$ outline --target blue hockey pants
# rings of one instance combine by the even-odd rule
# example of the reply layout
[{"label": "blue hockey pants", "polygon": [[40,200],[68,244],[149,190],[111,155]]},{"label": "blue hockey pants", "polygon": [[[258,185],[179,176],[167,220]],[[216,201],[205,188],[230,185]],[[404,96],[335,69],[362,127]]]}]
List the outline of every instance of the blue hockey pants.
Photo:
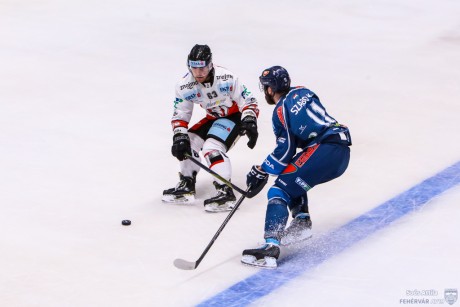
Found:
[{"label": "blue hockey pants", "polygon": [[324,183],[334,179],[340,176],[344,173],[348,166],[350,158],[350,148],[346,145],[331,143],[323,143],[305,149],[294,156],[291,162],[277,178],[274,185],[268,190],[268,203],[265,222],[265,238],[277,238],[280,231],[284,230],[287,223],[289,213],[288,208],[293,212],[293,215],[303,211],[307,208],[307,192],[316,185]]}]

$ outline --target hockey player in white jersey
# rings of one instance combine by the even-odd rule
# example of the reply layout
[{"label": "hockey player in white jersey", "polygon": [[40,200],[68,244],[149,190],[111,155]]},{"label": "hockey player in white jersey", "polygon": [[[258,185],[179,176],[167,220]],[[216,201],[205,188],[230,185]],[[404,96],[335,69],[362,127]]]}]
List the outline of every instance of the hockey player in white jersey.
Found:
[{"label": "hockey player in white jersey", "polygon": [[[187,64],[189,71],[176,85],[176,95],[172,120],[173,138],[172,153],[180,162],[179,184],[172,188],[163,191],[163,201],[172,203],[191,202],[195,200],[195,188],[196,176],[199,170],[198,166],[186,158],[186,153],[200,159],[199,154],[201,150],[208,166],[223,178],[230,181],[232,173],[231,163],[226,153],[233,147],[241,135],[247,135],[249,140],[247,144],[250,149],[254,148],[258,137],[257,124],[258,108],[257,101],[236,75],[224,68],[213,65],[211,51],[208,45],[196,45],[192,48],[187,60]],[[210,212],[230,211],[233,207],[236,200],[232,188],[218,181],[213,182],[216,189],[216,195],[204,201],[205,210]],[[206,116],[189,128],[189,124],[195,103],[205,110]]]}]

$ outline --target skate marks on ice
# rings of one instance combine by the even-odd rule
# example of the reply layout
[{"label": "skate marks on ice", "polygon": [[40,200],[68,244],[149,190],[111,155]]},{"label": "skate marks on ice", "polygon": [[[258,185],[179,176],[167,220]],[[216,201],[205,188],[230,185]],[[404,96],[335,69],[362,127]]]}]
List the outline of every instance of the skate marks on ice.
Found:
[{"label": "skate marks on ice", "polygon": [[248,305],[265,296],[297,277],[316,267],[330,258],[351,247],[356,243],[366,238],[389,225],[407,214],[418,210],[427,204],[430,200],[460,183],[460,161],[373,209],[367,212],[335,230],[325,234],[317,234],[309,240],[288,249],[284,248],[283,253],[279,260],[279,267],[275,270],[262,270],[199,304],[198,306],[218,306],[224,299],[227,306],[241,306]]}]

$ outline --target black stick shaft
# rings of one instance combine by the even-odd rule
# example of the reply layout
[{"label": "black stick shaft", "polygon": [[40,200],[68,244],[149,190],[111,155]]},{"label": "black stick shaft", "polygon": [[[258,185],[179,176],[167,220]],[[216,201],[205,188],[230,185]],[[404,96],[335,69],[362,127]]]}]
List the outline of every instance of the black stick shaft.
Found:
[{"label": "black stick shaft", "polygon": [[184,155],[190,160],[215,177],[220,180],[225,184],[230,187],[231,187],[243,195],[247,196],[247,191],[245,191],[240,188],[229,181],[225,179],[221,176],[203,164],[192,156],[187,153]]},{"label": "black stick shaft", "polygon": [[[211,240],[201,255],[196,262],[195,267],[196,269],[201,262],[216,240],[229,221],[236,211],[246,196],[244,195],[248,192],[242,191],[244,192],[239,199],[235,205],[235,206],[228,215],[224,221]],[[248,189],[249,191],[249,186]]]}]

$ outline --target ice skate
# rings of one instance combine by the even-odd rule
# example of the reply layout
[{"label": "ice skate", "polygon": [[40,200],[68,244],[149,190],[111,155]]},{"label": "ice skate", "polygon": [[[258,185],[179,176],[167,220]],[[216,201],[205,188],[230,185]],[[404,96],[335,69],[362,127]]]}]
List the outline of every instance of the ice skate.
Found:
[{"label": "ice skate", "polygon": [[196,172],[194,172],[192,177],[186,177],[179,173],[180,180],[176,187],[168,189],[163,191],[163,195],[162,200],[163,202],[172,203],[192,203],[195,199],[195,192]]},{"label": "ice skate", "polygon": [[277,259],[279,258],[280,252],[279,242],[274,239],[269,239],[264,245],[258,248],[252,249],[243,250],[241,262],[246,265],[254,266],[263,268],[272,269],[277,268]]},{"label": "ice skate", "polygon": [[214,181],[213,183],[217,191],[216,196],[205,200],[204,203],[205,211],[210,212],[217,212],[230,211],[235,207],[236,198],[233,192],[232,188],[224,184],[219,184]]},{"label": "ice skate", "polygon": [[301,213],[296,216],[291,222],[290,226],[281,234],[281,239],[280,241],[281,245],[288,245],[301,242],[312,237],[312,223],[310,217],[308,213]]}]

